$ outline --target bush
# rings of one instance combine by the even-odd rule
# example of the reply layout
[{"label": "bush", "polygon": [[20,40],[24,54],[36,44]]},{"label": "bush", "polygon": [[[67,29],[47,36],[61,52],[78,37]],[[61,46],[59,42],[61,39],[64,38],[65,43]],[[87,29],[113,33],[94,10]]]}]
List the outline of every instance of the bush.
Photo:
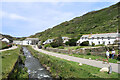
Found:
[{"label": "bush", "polygon": [[95,46],[95,43],[92,43],[92,46]]},{"label": "bush", "polygon": [[95,45],[98,46],[106,46],[103,44],[98,44],[100,45]]},{"label": "bush", "polygon": [[50,43],[51,47],[55,48],[60,46],[55,42],[51,42],[53,43]]},{"label": "bush", "polygon": [[81,46],[78,46],[74,49],[78,50],[77,49],[81,48]]},{"label": "bush", "polygon": [[80,44],[82,46],[89,46],[89,41],[85,41]]},{"label": "bush", "polygon": [[64,46],[59,46],[58,48],[60,49],[64,49]]},{"label": "bush", "polygon": [[87,53],[87,55],[91,55],[91,53]]},{"label": "bush", "polygon": [[52,46],[49,44],[45,44],[44,46],[45,48],[50,47]]},{"label": "bush", "polygon": [[77,39],[71,39],[64,44],[71,46],[76,46]]}]

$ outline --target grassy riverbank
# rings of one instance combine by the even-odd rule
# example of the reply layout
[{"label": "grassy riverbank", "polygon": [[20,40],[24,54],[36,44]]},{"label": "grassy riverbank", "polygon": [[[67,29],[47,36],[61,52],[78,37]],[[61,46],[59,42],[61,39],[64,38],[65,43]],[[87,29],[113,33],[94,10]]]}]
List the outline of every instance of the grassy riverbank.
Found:
[{"label": "grassy riverbank", "polygon": [[104,80],[106,78],[118,78],[118,74],[114,72],[113,73],[109,75],[109,74],[105,72],[100,72],[99,70],[101,69],[99,68],[94,67],[87,65],[84,64],[81,66],[78,65],[80,64],[75,62],[69,61],[62,59],[47,55],[43,53],[38,52],[34,50],[29,46],[28,48],[30,52],[31,50],[32,55],[39,59],[42,65],[44,65],[51,73],[54,78],[65,79],[70,79],[70,78],[74,79],[87,78],[85,79],[90,78],[105,78],[101,80]]},{"label": "grassy riverbank", "polygon": [[5,52],[0,53],[0,57],[2,61],[2,63],[1,62],[0,64],[2,64],[2,74],[1,73],[2,77],[3,78],[7,78],[8,75],[12,70],[13,69],[16,62],[18,58],[19,54],[19,48],[16,48],[18,49],[3,51]]},{"label": "grassy riverbank", "polygon": [[[2,64],[1,68],[2,66],[2,70],[0,70],[1,71],[0,75],[2,75],[0,78],[1,80],[1,78],[4,79],[8,78],[8,75],[10,78],[14,79],[14,80],[19,78],[20,79],[21,78],[23,80],[23,78],[28,78],[28,74],[25,72],[26,70],[23,71],[23,69],[19,67],[18,66],[18,65],[15,66],[16,63],[19,57],[19,54],[21,59],[23,62],[24,58],[22,55],[21,57],[22,53],[20,51],[20,45],[17,49],[4,51],[5,52],[0,53],[0,60],[1,60],[0,64]],[[11,72],[13,70],[12,74]],[[11,73],[10,77],[9,75]]]}]

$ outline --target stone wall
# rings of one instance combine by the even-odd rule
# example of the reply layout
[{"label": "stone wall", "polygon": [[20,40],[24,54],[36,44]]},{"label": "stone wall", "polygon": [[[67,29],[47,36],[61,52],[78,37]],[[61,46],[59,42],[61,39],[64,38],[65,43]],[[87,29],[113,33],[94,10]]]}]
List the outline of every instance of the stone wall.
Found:
[{"label": "stone wall", "polygon": [[109,46],[107,47],[96,47],[92,48],[94,47],[90,48],[82,48],[75,50],[68,49],[70,50],[68,50],[55,48],[48,48],[47,46],[46,50],[59,53],[73,54],[86,54],[91,53],[91,55],[105,56],[105,53],[107,49],[112,50],[114,48],[116,50],[118,50],[118,46]]}]

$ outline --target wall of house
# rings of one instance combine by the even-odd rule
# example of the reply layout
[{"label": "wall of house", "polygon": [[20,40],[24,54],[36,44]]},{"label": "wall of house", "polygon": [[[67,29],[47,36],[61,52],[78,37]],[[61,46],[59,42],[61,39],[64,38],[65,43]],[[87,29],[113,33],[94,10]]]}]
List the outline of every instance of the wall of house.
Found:
[{"label": "wall of house", "polygon": [[[79,44],[85,41],[89,41],[89,44],[92,45],[92,43],[95,43],[95,45],[104,44],[104,45],[113,44],[116,39],[115,39],[114,38],[109,40],[106,38],[106,39],[81,39],[77,42]],[[79,42],[79,43],[78,42]],[[109,43],[110,42],[110,43]]]}]

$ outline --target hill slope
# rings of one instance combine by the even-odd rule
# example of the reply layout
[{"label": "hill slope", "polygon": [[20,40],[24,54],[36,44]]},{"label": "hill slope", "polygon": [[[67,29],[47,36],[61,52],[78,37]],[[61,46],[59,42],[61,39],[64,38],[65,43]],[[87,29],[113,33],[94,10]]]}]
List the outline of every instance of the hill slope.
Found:
[{"label": "hill slope", "polygon": [[58,35],[71,37],[71,38],[75,37],[79,37],[79,35],[84,34],[97,33],[101,33],[116,32],[118,27],[118,19],[119,15],[118,14],[118,7],[120,7],[120,2],[107,8],[102,9],[97,11],[93,11],[86,14],[82,16],[78,17],[75,18],[69,21],[64,22],[50,29],[48,29],[42,32],[38,33],[34,34],[36,35],[32,35],[29,37],[35,37],[39,38],[43,40],[45,40],[49,38],[57,37]]}]

